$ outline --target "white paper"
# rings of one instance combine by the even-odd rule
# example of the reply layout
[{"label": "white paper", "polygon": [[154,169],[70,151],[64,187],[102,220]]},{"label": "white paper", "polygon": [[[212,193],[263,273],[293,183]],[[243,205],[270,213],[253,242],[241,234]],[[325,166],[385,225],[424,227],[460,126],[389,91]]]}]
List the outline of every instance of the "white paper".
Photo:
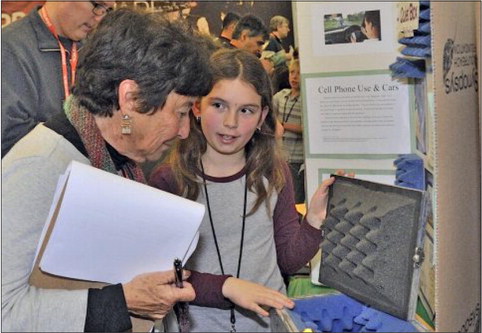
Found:
[{"label": "white paper", "polygon": [[411,152],[409,99],[408,86],[392,79],[389,74],[337,76],[310,78],[306,79],[307,108],[309,112],[308,130],[309,150],[310,154],[403,154]]},{"label": "white paper", "polygon": [[[68,177],[65,173],[59,176],[59,177],[53,199],[52,204],[50,208],[49,213],[41,233],[40,240],[37,246],[35,258],[37,257],[41,248],[48,229],[50,224],[49,221],[51,221],[59,200],[66,181]],[[31,272],[35,268],[36,259],[32,263]],[[68,168],[67,171],[68,173]]]},{"label": "white paper", "polygon": [[142,273],[172,269],[174,257],[182,258],[184,263],[197,245],[197,232],[203,217],[205,209],[203,205],[131,180],[73,161],[67,172],[68,176],[65,192],[55,226],[40,263],[41,270],[56,275],[84,280],[112,283],[122,283],[130,281],[134,276]]}]

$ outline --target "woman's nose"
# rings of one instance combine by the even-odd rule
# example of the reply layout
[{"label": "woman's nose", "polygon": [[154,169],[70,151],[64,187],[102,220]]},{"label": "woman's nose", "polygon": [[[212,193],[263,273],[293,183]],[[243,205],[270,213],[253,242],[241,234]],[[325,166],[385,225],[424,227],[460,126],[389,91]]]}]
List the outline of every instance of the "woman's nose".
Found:
[{"label": "woman's nose", "polygon": [[[189,121],[183,121],[179,128],[178,135],[179,138],[181,139],[185,139],[188,137],[190,130],[190,125]],[[189,119],[188,117],[185,118]]]}]

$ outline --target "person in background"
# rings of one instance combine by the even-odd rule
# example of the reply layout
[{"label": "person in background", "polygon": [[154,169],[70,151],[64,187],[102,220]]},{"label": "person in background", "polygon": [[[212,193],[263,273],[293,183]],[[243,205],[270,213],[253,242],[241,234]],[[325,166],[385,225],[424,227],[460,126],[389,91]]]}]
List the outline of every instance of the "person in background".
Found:
[{"label": "person in background", "polygon": [[273,57],[273,61],[275,66],[287,66],[289,62],[293,59],[293,54],[294,50],[291,46],[289,53],[285,51],[282,44],[282,40],[285,39],[290,31],[289,24],[289,20],[283,16],[277,15],[270,19],[269,29],[270,29],[269,41],[265,49],[267,51],[272,51],[275,53]]},{"label": "person in background", "polygon": [[94,30],[107,13],[112,10],[115,1],[60,1],[47,1],[42,7],[38,6],[27,16],[9,25],[2,30],[2,58],[1,62],[2,74],[1,132],[2,136],[1,152],[2,158],[16,142],[36,126],[39,122],[43,122],[52,116],[61,112],[64,99],[70,94],[70,89],[75,77],[76,65],[80,43],[90,32]]},{"label": "person in background", "polygon": [[190,301],[196,296],[192,286],[186,282],[183,289],[174,287],[174,271],[145,273],[124,284],[111,285],[100,289],[67,290],[42,288],[29,284],[29,276],[34,263],[36,249],[53,200],[59,176],[63,174],[71,161],[78,161],[117,175],[141,182],[146,182],[137,163],[156,159],[176,141],[189,135],[189,115],[194,101],[209,92],[212,80],[207,54],[202,45],[180,21],[170,22],[157,13],[147,14],[123,8],[108,14],[86,41],[80,52],[76,80],[71,94],[64,104],[64,111],[38,125],[18,142],[2,160],[2,330],[27,332],[36,331],[125,331],[131,328],[129,313],[152,319],[163,319],[177,301]]},{"label": "person in background", "polygon": [[264,44],[268,37],[267,29],[261,19],[253,15],[249,14],[244,16],[240,19],[236,25],[232,34],[232,38],[230,44],[232,48],[242,49],[251,53],[255,55],[259,58],[261,54],[262,48]]},{"label": "person in background", "polygon": [[272,94],[270,80],[257,57],[243,50],[222,49],[211,55],[211,67],[214,78],[212,90],[194,104],[191,122],[192,132],[188,139],[180,141],[171,154],[169,163],[164,164],[152,173],[149,183],[158,188],[194,200],[205,205],[207,210],[200,227],[200,236],[198,246],[186,265],[192,272],[190,280],[196,292],[196,297],[189,309],[192,331],[212,332],[229,330],[246,332],[271,331],[267,308],[271,307],[279,309],[293,307],[293,302],[284,295],[286,291],[282,274],[293,274],[310,260],[318,250],[322,235],[320,229],[326,216],[328,186],[333,183],[334,178],[326,179],[313,196],[305,219],[300,223],[295,207],[291,176],[274,134],[276,118],[271,105]]},{"label": "person in background", "polygon": [[303,169],[304,158],[303,139],[303,124],[302,109],[300,91],[300,69],[299,60],[294,60],[290,63],[289,70],[289,81],[291,88],[282,90],[275,94],[273,98],[273,107],[276,112],[279,121],[283,129],[282,139],[285,152],[293,180],[295,191],[295,201],[297,204],[305,202],[304,170]]},{"label": "person in background", "polygon": [[230,43],[234,29],[240,18],[241,17],[237,14],[232,12],[228,12],[225,16],[222,22],[222,29],[220,34],[218,38],[223,47],[229,48]]},{"label": "person in background", "polygon": [[274,93],[286,88],[290,88],[288,77],[288,64],[293,58],[294,49],[290,46],[290,51],[286,52],[282,44],[282,40],[285,39],[290,31],[289,24],[289,20],[283,16],[278,15],[271,18],[269,26],[270,30],[269,41],[264,50],[264,52],[272,52],[272,57],[270,58],[273,63],[273,70],[271,75],[273,84]]},{"label": "person in background", "polygon": [[269,56],[262,54],[262,48],[268,38],[268,34],[267,29],[261,19],[256,16],[248,14],[242,17],[238,22],[233,32],[230,44],[230,48],[242,49],[257,56],[262,64],[266,72],[271,75],[274,69],[274,65]]}]

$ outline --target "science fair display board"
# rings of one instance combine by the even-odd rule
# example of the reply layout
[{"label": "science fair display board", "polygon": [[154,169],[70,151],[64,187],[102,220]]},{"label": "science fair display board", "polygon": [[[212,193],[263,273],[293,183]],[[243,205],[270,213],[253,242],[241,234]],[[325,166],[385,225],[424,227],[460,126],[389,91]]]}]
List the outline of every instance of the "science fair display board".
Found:
[{"label": "science fair display board", "polygon": [[[481,143],[480,139],[478,87],[480,63],[477,56],[478,44],[477,31],[480,27],[480,4],[472,2],[430,2],[430,56],[426,57],[425,76],[423,80],[399,79],[393,77],[389,68],[401,55],[403,45],[399,43],[401,23],[419,15],[420,2],[293,2],[293,17],[296,43],[299,47],[302,84],[305,162],[307,199],[312,196],[320,182],[338,169],[356,173],[356,178],[393,185],[396,177],[394,162],[400,154],[416,154],[423,159],[425,190],[431,197],[432,212],[427,222],[424,263],[422,267],[419,296],[433,319],[435,331],[473,331],[480,320]],[[379,17],[378,35],[372,38],[362,37],[367,12]]]}]

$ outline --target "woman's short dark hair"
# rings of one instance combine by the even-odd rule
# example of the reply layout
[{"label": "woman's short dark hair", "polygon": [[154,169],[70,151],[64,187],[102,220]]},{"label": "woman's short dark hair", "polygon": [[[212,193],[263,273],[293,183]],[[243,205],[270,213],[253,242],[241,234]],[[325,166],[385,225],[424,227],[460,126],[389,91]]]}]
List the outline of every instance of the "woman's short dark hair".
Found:
[{"label": "woman's short dark hair", "polygon": [[94,33],[89,36],[79,52],[79,60],[75,85],[72,93],[78,98],[80,105],[85,107],[94,114],[102,116],[111,116],[114,109],[119,109],[118,100],[118,86],[124,80],[129,79],[135,81],[138,86],[137,100],[138,112],[145,113],[154,112],[165,104],[168,94],[172,92],[187,96],[204,96],[211,90],[211,76],[209,68],[209,54],[188,28],[179,21],[169,22],[158,13],[151,13],[125,8],[121,8],[110,13],[103,19]]}]

